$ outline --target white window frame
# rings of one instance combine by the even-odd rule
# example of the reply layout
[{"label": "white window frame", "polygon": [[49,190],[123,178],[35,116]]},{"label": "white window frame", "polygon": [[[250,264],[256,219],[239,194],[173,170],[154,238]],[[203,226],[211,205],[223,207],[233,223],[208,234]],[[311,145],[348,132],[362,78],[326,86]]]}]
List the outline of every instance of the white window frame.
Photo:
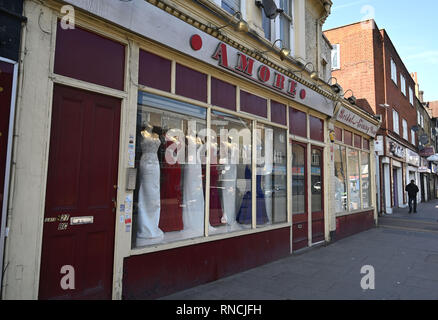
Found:
[{"label": "white window frame", "polygon": [[397,67],[394,60],[391,57],[391,78],[394,82],[397,86],[398,85],[397,76]]},{"label": "white window frame", "polygon": [[404,74],[400,74],[400,81],[401,91],[406,97],[406,80],[404,76],[402,75]]},{"label": "white window frame", "polygon": [[424,128],[424,118],[422,114],[420,112],[420,123],[422,128]]},{"label": "white window frame", "polygon": [[409,141],[408,132],[408,125],[406,120],[404,119],[402,119],[402,125],[403,135],[403,139],[407,140],[408,141]]},{"label": "white window frame", "polygon": [[399,121],[399,115],[397,111],[395,110],[393,110],[393,131],[398,134],[400,134]]},{"label": "white window frame", "polygon": [[[246,1],[248,0],[239,0],[240,2],[240,6],[239,10],[242,15],[241,19],[246,20]],[[210,0],[213,2],[219,7],[222,8],[222,1],[224,0]],[[225,10],[225,11],[227,10],[223,9],[221,10]]]},{"label": "white window frame", "polygon": [[[295,56],[295,30],[294,26],[295,22],[295,10],[294,6],[295,4],[295,0],[288,0],[286,1],[290,1],[291,15],[292,13],[291,20],[289,34],[289,48],[287,48],[291,50],[291,56]],[[274,36],[272,41],[274,41],[278,39],[280,39],[280,33],[281,35],[280,28],[281,28],[280,21],[280,17],[285,15],[286,14],[282,13],[277,16],[273,22],[274,27],[272,29],[272,24],[270,29],[274,31],[273,32]],[[280,48],[284,45],[280,41],[276,43],[276,46]],[[278,8],[280,8],[280,0],[275,0],[275,3]]]},{"label": "white window frame", "polygon": [[416,134],[414,130],[412,128],[411,131],[411,143],[414,145],[416,145]]},{"label": "white window frame", "polygon": [[[339,70],[340,68],[340,44],[332,44],[333,48],[331,52],[331,61],[332,67],[331,65],[332,70]],[[337,53],[336,65],[334,65],[333,61],[334,52],[338,52]]]},{"label": "white window frame", "polygon": [[409,100],[411,105],[413,106],[414,104],[414,97],[413,90],[410,86],[409,88]]}]

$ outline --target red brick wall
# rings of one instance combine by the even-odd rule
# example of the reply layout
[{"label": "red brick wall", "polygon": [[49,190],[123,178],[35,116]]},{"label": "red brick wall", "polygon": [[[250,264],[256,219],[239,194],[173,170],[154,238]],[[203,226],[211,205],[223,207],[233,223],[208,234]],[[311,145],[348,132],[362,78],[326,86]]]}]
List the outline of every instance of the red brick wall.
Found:
[{"label": "red brick wall", "polygon": [[[406,120],[408,124],[408,142],[411,142],[410,128],[417,123],[416,108],[409,103],[409,86],[415,93],[415,84],[388,36],[384,30],[379,30],[374,21],[370,20],[366,23],[357,23],[323,32],[332,44],[340,44],[340,70],[333,70],[332,74],[345,91],[351,89],[357,99],[357,105],[369,112],[383,115],[383,121],[382,128],[388,128],[391,132],[393,128],[392,111],[394,108],[399,114],[399,137],[403,138],[402,119]],[[397,66],[398,86],[391,79],[391,67],[390,60],[392,56]],[[406,82],[406,97],[400,90],[400,72],[404,75]],[[387,111],[388,123],[385,122],[385,109],[378,105],[386,103],[390,105]],[[351,96],[351,91],[344,96]],[[385,84],[386,86],[386,101],[385,98]]]}]

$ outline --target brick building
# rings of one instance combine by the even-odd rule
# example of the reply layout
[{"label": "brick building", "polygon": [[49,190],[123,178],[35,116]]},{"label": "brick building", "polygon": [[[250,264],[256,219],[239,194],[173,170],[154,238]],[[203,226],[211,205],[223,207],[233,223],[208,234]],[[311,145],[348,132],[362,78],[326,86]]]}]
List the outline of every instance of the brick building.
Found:
[{"label": "brick building", "polygon": [[391,213],[393,207],[405,207],[407,203],[406,195],[404,189],[409,180],[414,179],[418,185],[419,179],[418,169],[421,165],[421,160],[417,151],[418,141],[417,112],[415,100],[415,83],[403,62],[386,31],[379,28],[374,20],[369,20],[328,30],[324,32],[334,48],[332,55],[332,81],[336,81],[345,89],[343,94],[346,98],[353,94],[356,98],[358,106],[367,111],[379,115],[382,119],[382,124],[376,140],[378,158],[376,162],[378,166],[377,174],[378,184],[378,212]]}]

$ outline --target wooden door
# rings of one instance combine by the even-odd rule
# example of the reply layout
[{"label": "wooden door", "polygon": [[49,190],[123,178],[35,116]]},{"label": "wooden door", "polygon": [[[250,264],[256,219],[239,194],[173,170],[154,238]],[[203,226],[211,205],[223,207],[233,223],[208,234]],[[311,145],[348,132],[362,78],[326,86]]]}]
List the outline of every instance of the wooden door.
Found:
[{"label": "wooden door", "polygon": [[316,243],[325,240],[324,212],[324,195],[323,172],[323,148],[312,146],[311,153],[311,206],[312,224],[311,228],[312,232],[312,243]]},{"label": "wooden door", "polygon": [[293,251],[299,250],[308,246],[308,228],[307,183],[307,149],[306,144],[304,144],[292,141],[292,215],[292,247]]},{"label": "wooden door", "polygon": [[[39,292],[39,299],[111,299],[112,292],[115,219],[115,206],[119,149],[120,109],[121,104],[119,99],[68,87],[55,85],[54,92],[48,174],[45,209]],[[70,287],[66,289],[60,284],[64,277],[72,275],[70,268],[62,270],[63,266],[72,266],[74,273],[74,289]]]}]

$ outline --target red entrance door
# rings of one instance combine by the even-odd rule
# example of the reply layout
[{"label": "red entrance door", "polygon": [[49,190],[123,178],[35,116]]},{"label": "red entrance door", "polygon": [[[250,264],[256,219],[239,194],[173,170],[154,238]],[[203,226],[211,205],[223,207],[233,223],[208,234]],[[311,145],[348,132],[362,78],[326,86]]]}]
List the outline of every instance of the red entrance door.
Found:
[{"label": "red entrance door", "polygon": [[4,197],[4,187],[6,167],[7,150],[8,144],[9,123],[12,92],[13,79],[14,65],[0,60],[0,225],[2,220],[2,212]]},{"label": "red entrance door", "polygon": [[292,246],[293,252],[308,246],[308,220],[307,197],[307,149],[306,144],[299,143],[293,141],[292,144],[292,219]]},{"label": "red entrance door", "polygon": [[115,222],[115,205],[119,148],[120,100],[114,98],[67,87],[55,85],[54,94],[46,201],[39,293],[39,299],[111,299]]},{"label": "red entrance door", "polygon": [[311,198],[312,220],[312,243],[316,243],[325,240],[324,212],[324,196],[323,173],[323,149],[319,147],[312,146],[311,153]]}]

